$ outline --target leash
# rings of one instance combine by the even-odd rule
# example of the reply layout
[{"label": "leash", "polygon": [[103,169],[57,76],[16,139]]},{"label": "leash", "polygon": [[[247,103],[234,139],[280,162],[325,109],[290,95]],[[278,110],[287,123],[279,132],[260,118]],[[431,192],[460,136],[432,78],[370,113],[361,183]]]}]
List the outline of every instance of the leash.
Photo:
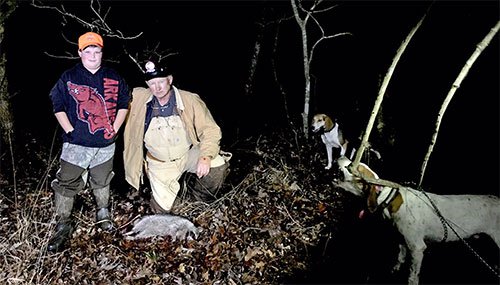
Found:
[{"label": "leash", "polygon": [[462,240],[461,236],[459,236],[457,232],[451,227],[439,210],[433,201],[422,188],[417,189],[428,199],[439,218],[443,226],[444,232],[444,236],[441,242],[446,242],[446,241],[448,237],[448,226],[452,229],[457,236]]},{"label": "leash", "polygon": [[441,221],[443,225],[444,231],[444,236],[442,240],[443,242],[447,240],[448,234],[448,226],[452,230],[454,234],[458,237],[460,241],[462,241],[465,245],[474,255],[482,263],[494,274],[499,278],[500,278],[500,274],[481,257],[470,245],[466,240],[462,238],[454,228],[448,223],[435,204],[432,200],[423,189],[419,187],[418,190],[419,191],[427,198],[433,207],[436,213]]}]

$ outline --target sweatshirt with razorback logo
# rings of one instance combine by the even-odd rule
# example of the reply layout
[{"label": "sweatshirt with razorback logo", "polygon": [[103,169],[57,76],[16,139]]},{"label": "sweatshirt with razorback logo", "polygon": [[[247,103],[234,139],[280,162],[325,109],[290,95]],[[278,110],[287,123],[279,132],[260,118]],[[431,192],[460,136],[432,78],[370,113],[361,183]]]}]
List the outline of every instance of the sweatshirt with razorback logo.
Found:
[{"label": "sweatshirt with razorback logo", "polygon": [[113,128],[113,124],[119,109],[128,109],[128,105],[130,100],[130,95],[128,86],[124,80],[114,69],[103,66],[94,74],[90,73],[81,62],[63,73],[50,92],[54,113],[65,112],[75,130],[69,135],[63,133],[63,141],[87,147],[104,147],[110,145],[115,141],[116,135]]}]

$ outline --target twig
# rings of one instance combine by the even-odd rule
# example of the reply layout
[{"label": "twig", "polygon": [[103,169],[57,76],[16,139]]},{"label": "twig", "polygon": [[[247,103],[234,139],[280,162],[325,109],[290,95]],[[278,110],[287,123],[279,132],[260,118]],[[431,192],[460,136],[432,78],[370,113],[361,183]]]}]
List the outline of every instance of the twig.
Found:
[{"label": "twig", "polygon": [[364,151],[368,146],[369,137],[374,123],[383,100],[386,89],[402,54],[403,54],[408,44],[426,17],[427,11],[417,24],[410,32],[399,48],[387,73],[383,81],[382,85],[380,89],[375,103],[366,129],[363,136],[361,144],[359,148],[356,152],[355,158],[353,162],[349,167],[349,169],[354,175],[359,176],[359,173],[357,169]]},{"label": "twig", "polygon": [[127,222],[118,228],[118,230],[120,230],[124,228],[130,224],[138,218],[140,217],[140,214],[137,215],[132,219]]},{"label": "twig", "polygon": [[293,223],[301,227],[304,227],[292,217],[284,204],[283,203],[281,207],[278,208],[283,209],[284,209],[289,218],[291,219]]},{"label": "twig", "polygon": [[17,208],[18,205],[17,196],[17,191],[16,172],[14,155],[14,151],[12,146],[11,133],[10,131],[7,131],[7,137],[9,142],[9,146],[11,155],[11,159],[13,175],[13,179],[14,195],[14,201]]}]

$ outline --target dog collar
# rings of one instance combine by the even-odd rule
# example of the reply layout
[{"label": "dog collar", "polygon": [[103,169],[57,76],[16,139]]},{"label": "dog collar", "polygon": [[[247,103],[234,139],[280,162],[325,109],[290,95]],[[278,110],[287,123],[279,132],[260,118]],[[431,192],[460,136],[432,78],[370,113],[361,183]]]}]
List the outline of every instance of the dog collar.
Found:
[{"label": "dog collar", "polygon": [[397,212],[403,202],[403,200],[398,188],[391,188],[389,195],[375,208],[374,212],[378,211],[379,210],[383,210],[387,209],[391,215],[392,214],[396,212]]},{"label": "dog collar", "polygon": [[326,129],[325,125],[324,127],[323,125],[323,133],[328,133],[334,131],[338,126],[338,124],[336,124],[330,129]]}]

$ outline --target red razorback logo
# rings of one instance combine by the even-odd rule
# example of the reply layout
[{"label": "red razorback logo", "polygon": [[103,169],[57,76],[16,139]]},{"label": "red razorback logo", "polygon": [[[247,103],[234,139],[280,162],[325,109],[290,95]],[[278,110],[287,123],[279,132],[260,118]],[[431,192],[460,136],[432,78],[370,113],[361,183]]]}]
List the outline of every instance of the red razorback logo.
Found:
[{"label": "red razorback logo", "polygon": [[67,83],[69,94],[77,101],[78,116],[81,121],[87,122],[90,131],[93,135],[97,131],[104,130],[104,138],[108,139],[114,137],[114,130],[108,116],[105,102],[102,96],[98,93],[96,89],[85,85],[79,85],[69,82]]}]

